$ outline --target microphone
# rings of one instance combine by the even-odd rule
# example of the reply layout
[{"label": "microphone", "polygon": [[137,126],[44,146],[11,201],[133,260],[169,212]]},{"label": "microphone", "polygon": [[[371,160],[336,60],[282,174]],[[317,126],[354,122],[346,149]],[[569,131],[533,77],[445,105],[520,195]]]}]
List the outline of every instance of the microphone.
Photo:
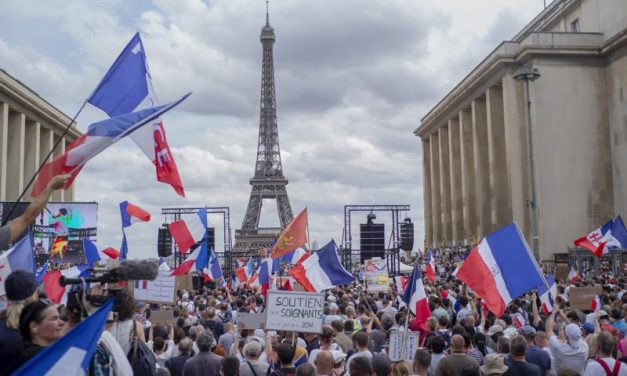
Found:
[{"label": "microphone", "polygon": [[154,280],[158,276],[159,262],[155,257],[151,259],[135,260],[124,260],[121,263],[106,271],[101,276],[86,278],[71,278],[61,277],[59,284],[62,286],[71,285],[80,285],[84,282],[89,283],[95,282],[104,283],[114,283],[131,280]]},{"label": "microphone", "polygon": [[154,258],[149,259],[137,260],[125,260],[105,273],[109,276],[110,282],[114,283],[129,280],[152,280],[156,279],[158,275],[159,263],[158,259]]}]

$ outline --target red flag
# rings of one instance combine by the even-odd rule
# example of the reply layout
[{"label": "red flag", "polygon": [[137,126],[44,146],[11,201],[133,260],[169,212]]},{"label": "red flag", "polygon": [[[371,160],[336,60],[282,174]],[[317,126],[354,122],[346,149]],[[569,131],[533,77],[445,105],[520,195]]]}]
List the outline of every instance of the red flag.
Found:
[{"label": "red flag", "polygon": [[51,301],[56,304],[59,304],[65,292],[65,287],[60,285],[60,279],[62,275],[61,271],[56,270],[46,273],[43,277],[43,281],[46,294]]},{"label": "red flag", "polygon": [[283,285],[283,289],[287,291],[293,291],[293,289],[290,282],[289,278],[286,278],[286,279]]},{"label": "red flag", "polygon": [[163,122],[159,121],[158,123],[153,124],[154,140],[154,146],[155,158],[153,162],[156,168],[157,176],[157,180],[160,182],[166,183],[172,186],[176,193],[185,198],[185,195],[183,185],[175,162],[166,139],[165,130],[163,126]]},{"label": "red flag", "polygon": [[307,226],[308,222],[307,215],[307,208],[305,208],[290,222],[281,234],[271,251],[271,257],[275,259],[284,255],[304,245],[307,241]]}]

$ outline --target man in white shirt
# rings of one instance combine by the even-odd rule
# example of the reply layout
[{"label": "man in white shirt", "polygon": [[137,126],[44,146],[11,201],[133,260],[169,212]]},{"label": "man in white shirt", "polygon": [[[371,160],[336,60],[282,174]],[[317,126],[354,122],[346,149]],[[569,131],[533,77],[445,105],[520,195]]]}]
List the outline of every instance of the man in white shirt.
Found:
[{"label": "man in white shirt", "polygon": [[600,332],[597,337],[597,351],[598,357],[596,359],[589,361],[585,369],[584,376],[608,376],[612,375],[623,376],[627,376],[627,365],[622,366],[620,361],[615,360],[611,355],[616,344],[614,337],[609,332]]},{"label": "man in white shirt", "polygon": [[[573,369],[579,373],[583,374],[588,355],[588,345],[583,341],[580,328],[575,324],[569,323],[564,330],[566,337],[566,343],[561,342],[553,332],[555,321],[555,316],[557,313],[558,309],[554,309],[546,323],[546,332],[549,336],[549,346],[555,362],[555,371],[558,372],[563,368],[569,368]],[[566,316],[562,313],[559,315],[566,320]]]}]

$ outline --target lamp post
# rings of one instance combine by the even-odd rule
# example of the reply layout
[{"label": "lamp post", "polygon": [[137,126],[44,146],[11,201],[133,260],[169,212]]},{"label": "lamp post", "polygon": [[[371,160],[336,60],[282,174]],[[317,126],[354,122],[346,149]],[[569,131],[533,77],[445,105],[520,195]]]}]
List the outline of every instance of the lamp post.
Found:
[{"label": "lamp post", "polygon": [[535,168],[533,150],[533,143],[531,121],[531,117],[530,82],[536,80],[541,76],[537,68],[528,65],[524,65],[514,73],[513,78],[518,81],[524,81],[526,108],[526,117],[528,153],[530,197],[529,203],[531,218],[531,236],[532,250],[535,257],[538,261],[540,257],[539,250],[539,240],[537,220],[537,205],[535,181]]}]

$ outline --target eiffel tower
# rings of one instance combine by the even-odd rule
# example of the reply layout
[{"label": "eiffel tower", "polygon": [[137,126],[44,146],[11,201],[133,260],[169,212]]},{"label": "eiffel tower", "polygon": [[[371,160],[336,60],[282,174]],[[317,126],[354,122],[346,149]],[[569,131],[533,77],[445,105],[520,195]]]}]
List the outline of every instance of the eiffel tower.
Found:
[{"label": "eiffel tower", "polygon": [[[261,31],[260,39],[263,51],[262,60],[262,67],[259,132],[257,154],[254,176],[250,180],[252,188],[246,212],[241,229],[236,231],[233,255],[238,257],[245,255],[256,255],[259,248],[269,248],[285,226],[294,218],[289,201],[286,188],[288,181],[283,174],[280,152],[276,110],[276,104],[273,57],[273,47],[275,40],[274,30],[269,23],[269,15],[267,7],[266,22]],[[263,199],[275,199],[276,201],[281,228],[259,228],[259,223]]]}]

